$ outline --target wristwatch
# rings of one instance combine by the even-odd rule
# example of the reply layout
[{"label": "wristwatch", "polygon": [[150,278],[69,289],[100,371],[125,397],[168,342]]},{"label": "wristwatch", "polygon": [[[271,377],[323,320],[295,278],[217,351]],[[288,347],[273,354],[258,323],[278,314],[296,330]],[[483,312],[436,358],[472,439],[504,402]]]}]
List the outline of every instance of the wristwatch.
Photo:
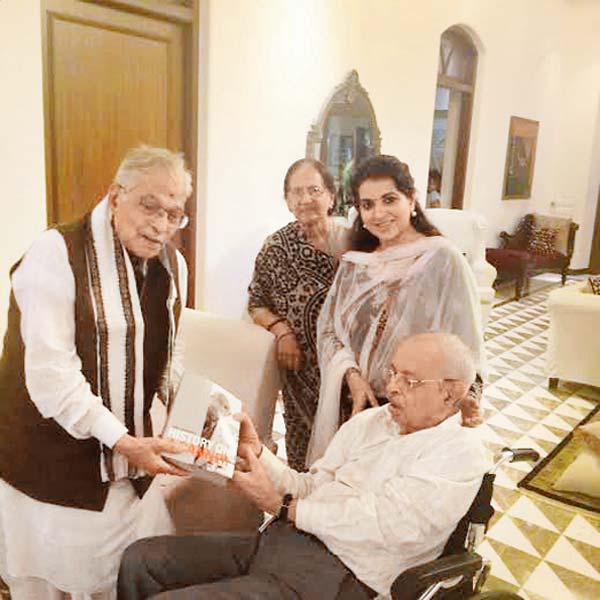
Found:
[{"label": "wristwatch", "polygon": [[293,499],[293,495],[287,492],[283,497],[282,503],[278,515],[279,520],[287,521],[289,508],[291,503]]}]

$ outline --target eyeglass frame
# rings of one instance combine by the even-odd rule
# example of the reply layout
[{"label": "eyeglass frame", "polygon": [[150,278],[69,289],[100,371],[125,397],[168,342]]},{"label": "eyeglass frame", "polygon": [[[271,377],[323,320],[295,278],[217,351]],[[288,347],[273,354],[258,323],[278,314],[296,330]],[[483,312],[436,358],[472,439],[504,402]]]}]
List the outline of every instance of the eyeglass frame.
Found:
[{"label": "eyeglass frame", "polygon": [[406,382],[405,388],[408,392],[419,387],[422,385],[430,383],[440,383],[457,381],[454,379],[449,378],[427,379],[421,379],[411,378],[403,374],[396,371],[392,366],[384,370],[384,379],[387,384],[393,380]]},{"label": "eyeglass frame", "polygon": [[322,197],[325,191],[322,187],[315,185],[311,185],[307,186],[299,186],[288,189],[287,196],[297,201],[304,197],[305,194],[307,194],[311,200],[316,200]]},{"label": "eyeglass frame", "polygon": [[[170,217],[174,216],[172,211],[166,209],[161,205],[159,200],[153,194],[145,194],[138,198],[137,205],[139,207],[146,211],[145,215],[152,218],[157,217],[162,218],[165,214],[167,217],[167,225],[179,230],[184,229],[189,223],[189,217],[183,210],[178,217],[179,219],[179,223],[170,222]],[[157,204],[157,206],[152,208],[148,207],[144,204],[144,200],[148,197],[151,197]],[[127,188],[121,184],[117,183],[118,188],[127,194],[134,190],[137,186]]]}]

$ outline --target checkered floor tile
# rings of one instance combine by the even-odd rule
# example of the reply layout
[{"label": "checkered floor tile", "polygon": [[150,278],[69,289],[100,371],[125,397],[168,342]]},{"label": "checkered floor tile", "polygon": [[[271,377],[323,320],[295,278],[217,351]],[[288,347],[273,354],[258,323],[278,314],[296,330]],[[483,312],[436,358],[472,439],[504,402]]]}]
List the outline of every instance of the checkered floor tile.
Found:
[{"label": "checkered floor tile", "polygon": [[[516,488],[516,484],[531,469],[530,465],[521,463],[504,467],[496,478],[494,501],[496,512],[480,552],[492,560],[492,575],[487,588],[512,590],[531,600],[597,600],[600,596],[600,518],[566,505],[552,502]],[[493,309],[486,333],[486,344],[489,373],[482,403],[485,418],[482,433],[488,448],[495,452],[506,445],[536,448],[545,457],[600,400],[600,389],[564,382],[555,390],[548,390],[545,362],[548,321],[546,302],[549,290],[545,289],[517,302],[510,302]]]},{"label": "checkered floor tile", "polygon": [[[486,588],[514,591],[527,600],[598,600],[600,596],[600,518],[568,506],[550,502],[517,489],[516,484],[530,470],[531,465],[519,463],[503,467],[497,474],[494,497],[495,514],[480,552],[492,561],[492,571]],[[488,359],[488,382],[482,400],[485,421],[481,428],[486,445],[494,454],[504,446],[533,447],[545,457],[600,400],[600,389],[574,384],[561,384],[557,390],[548,390],[545,361],[548,321],[546,301],[550,289],[546,288],[518,301],[509,302],[493,308],[486,332],[486,347]],[[285,459],[284,427],[281,402],[279,402],[274,423],[274,439],[278,447],[278,455]]]}]

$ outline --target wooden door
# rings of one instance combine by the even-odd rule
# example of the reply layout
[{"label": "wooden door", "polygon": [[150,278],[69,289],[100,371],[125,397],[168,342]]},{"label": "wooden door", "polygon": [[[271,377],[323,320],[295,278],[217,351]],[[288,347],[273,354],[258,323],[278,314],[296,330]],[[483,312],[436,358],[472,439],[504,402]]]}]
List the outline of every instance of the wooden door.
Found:
[{"label": "wooden door", "polygon": [[[194,13],[190,8],[157,1],[84,2],[76,0],[44,0],[43,9],[47,190],[48,224],[69,221],[87,212],[103,197],[126,150],[141,143],[166,147],[184,152],[191,168],[195,165],[195,133],[191,85],[196,79],[189,70],[197,61],[191,60]],[[188,261],[190,273],[190,291],[194,290],[194,214],[190,214],[192,226],[184,232],[179,241]],[[188,212],[195,213],[194,201],[189,201]]]}]

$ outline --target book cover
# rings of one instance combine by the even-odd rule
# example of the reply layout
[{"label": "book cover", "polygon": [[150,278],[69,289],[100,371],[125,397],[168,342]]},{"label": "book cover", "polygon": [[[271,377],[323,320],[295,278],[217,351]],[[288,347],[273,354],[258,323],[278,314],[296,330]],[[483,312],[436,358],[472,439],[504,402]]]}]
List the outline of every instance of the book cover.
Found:
[{"label": "book cover", "polygon": [[188,445],[188,452],[175,454],[167,452],[163,455],[167,460],[195,474],[215,480],[214,475],[232,478],[236,460],[239,437],[240,423],[232,417],[243,409],[241,401],[228,391],[217,384],[198,374],[185,373],[165,425],[163,437],[178,440]]}]

